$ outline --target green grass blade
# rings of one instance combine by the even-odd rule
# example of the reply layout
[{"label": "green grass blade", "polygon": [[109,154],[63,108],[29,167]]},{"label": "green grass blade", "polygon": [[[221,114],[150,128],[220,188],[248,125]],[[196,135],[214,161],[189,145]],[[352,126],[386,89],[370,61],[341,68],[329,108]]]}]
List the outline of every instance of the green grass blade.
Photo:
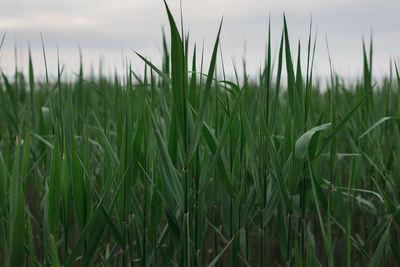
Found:
[{"label": "green grass blade", "polygon": [[380,119],[376,122],[366,131],[361,135],[357,138],[360,139],[365,136],[367,135],[373,130],[381,124],[389,120],[394,119],[398,122],[400,121],[396,118],[392,117],[384,117]]},{"label": "green grass blade", "polygon": [[21,189],[18,194],[17,205],[15,213],[15,216],[11,218],[11,225],[12,225],[11,229],[10,250],[10,262],[9,266],[24,266],[25,250],[25,230],[24,207],[24,195]]},{"label": "green grass blade", "polygon": [[213,79],[213,75],[215,71],[215,67],[217,55],[220,36],[223,21],[221,20],[216,40],[214,46],[207,77],[205,85],[203,94],[201,100],[200,106],[196,120],[193,132],[193,136],[191,138],[191,142],[187,158],[187,161],[190,162],[194,154],[200,138],[201,132],[201,127],[202,127],[206,111],[210,102],[211,87]]},{"label": "green grass blade", "polygon": [[49,232],[55,239],[58,239],[59,226],[60,208],[61,183],[61,168],[60,147],[59,142],[60,141],[56,140],[53,151],[52,156],[50,171],[49,191],[48,204],[49,209],[48,214],[48,219],[47,217],[48,222]]},{"label": "green grass blade", "polygon": [[388,246],[390,238],[390,229],[391,223],[389,222],[384,233],[383,234],[379,242],[369,266],[372,267],[382,266],[382,258],[384,255],[384,251],[386,246]]},{"label": "green grass blade", "polygon": [[54,236],[52,235],[50,235],[51,245],[52,262],[52,266],[56,267],[60,267],[60,264],[58,255],[57,248]]},{"label": "green grass blade", "polygon": [[[160,152],[161,161],[161,165],[164,171],[166,176],[164,180],[167,186],[165,194],[172,195],[179,207],[183,208],[184,204],[183,195],[183,189],[181,184],[177,175],[177,171],[173,165],[165,145],[159,129],[152,113],[149,106],[149,113],[151,114],[151,118],[156,138],[157,142],[157,146]],[[165,203],[173,209],[175,208],[173,203]]]}]

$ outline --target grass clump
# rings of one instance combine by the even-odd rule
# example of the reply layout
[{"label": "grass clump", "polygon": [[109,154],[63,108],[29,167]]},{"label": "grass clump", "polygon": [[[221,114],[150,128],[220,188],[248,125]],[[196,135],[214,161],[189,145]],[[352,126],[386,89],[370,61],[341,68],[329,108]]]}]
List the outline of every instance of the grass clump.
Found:
[{"label": "grass clump", "polygon": [[[313,82],[315,39],[310,33],[307,45],[306,71],[301,69],[300,46],[294,63],[285,18],[276,64],[272,64],[270,33],[268,40],[265,64],[256,81],[237,78],[234,82],[220,77],[216,69],[221,25],[218,31],[208,70],[198,69],[198,50],[190,45],[187,36],[178,29],[166,4],[171,33],[169,49],[165,36],[163,42],[164,54],[162,67],[158,68],[139,54],[146,65],[142,77],[129,68],[126,76],[87,78],[83,72],[82,61],[76,80],[64,80],[60,65],[56,81],[49,79],[47,73],[45,82],[35,79],[33,63],[29,52],[29,74],[27,79],[17,71],[14,78],[2,74],[0,93],[0,259],[6,266],[74,266],[78,265],[133,266],[366,266],[395,265],[400,263],[399,200],[400,76],[396,66],[394,76],[373,84],[372,67],[372,44],[369,52],[364,45],[363,78],[349,85],[332,72],[326,91]],[[287,80],[283,86],[283,72]],[[193,58],[187,57],[191,49]]]}]

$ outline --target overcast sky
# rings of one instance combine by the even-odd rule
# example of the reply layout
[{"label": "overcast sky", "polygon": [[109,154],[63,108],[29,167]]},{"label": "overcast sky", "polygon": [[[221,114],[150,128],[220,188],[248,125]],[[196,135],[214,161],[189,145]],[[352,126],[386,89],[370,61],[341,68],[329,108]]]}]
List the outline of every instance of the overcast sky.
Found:
[{"label": "overcast sky", "polygon": [[[310,18],[313,17],[314,32],[317,29],[317,50],[315,72],[322,76],[329,73],[328,54],[325,42],[327,37],[335,71],[345,76],[360,75],[362,67],[362,35],[368,39],[372,30],[374,41],[374,70],[376,74],[388,73],[390,58],[400,58],[400,0],[371,1],[367,0],[229,0],[183,0],[184,30],[190,30],[191,44],[197,43],[199,47],[205,41],[206,60],[208,61],[221,17],[224,16],[221,40],[225,66],[228,72],[232,73],[232,59],[241,66],[241,59],[245,55],[250,75],[256,75],[264,56],[268,19],[271,15],[273,53],[276,53],[282,26],[283,11],[286,13],[292,47],[296,47],[299,39],[305,51]],[[18,63],[22,68],[27,69],[27,48],[29,42],[32,50],[36,73],[43,74],[44,67],[41,49],[40,32],[43,33],[50,71],[56,69],[58,44],[60,59],[70,74],[78,69],[79,57],[79,46],[82,50],[86,71],[92,66],[97,70],[99,58],[103,58],[105,71],[122,70],[124,56],[133,63],[135,69],[141,69],[140,60],[133,54],[133,50],[138,51],[159,65],[161,52],[161,29],[163,25],[168,30],[167,16],[162,0],[84,0],[1,0],[0,9],[0,33],[7,32],[6,39],[0,55],[0,69],[9,74],[14,68],[14,48],[16,43],[18,48]],[[168,2],[174,15],[179,23],[179,0],[169,0]]]}]

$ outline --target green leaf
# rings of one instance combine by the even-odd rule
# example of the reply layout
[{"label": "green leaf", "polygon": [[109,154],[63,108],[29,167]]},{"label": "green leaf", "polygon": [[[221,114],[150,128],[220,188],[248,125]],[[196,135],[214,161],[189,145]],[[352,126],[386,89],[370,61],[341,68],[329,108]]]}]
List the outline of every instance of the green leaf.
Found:
[{"label": "green leaf", "polygon": [[134,51],[134,53],[140,57],[145,63],[151,67],[151,69],[152,69],[163,78],[165,82],[171,83],[171,79],[168,76],[168,74],[166,74],[163,72],[148,60],[140,54],[138,52]]},{"label": "green leaf", "polygon": [[[65,265],[67,267],[69,267],[73,265],[79,253],[83,247],[85,243],[90,232],[98,226],[102,224],[102,211],[101,207],[103,206],[106,199],[110,191],[112,183],[118,170],[117,170],[104,187],[104,189],[101,196],[96,209],[80,233],[79,237],[67,259]],[[117,198],[118,194],[124,183],[124,179],[121,179],[118,185],[114,196],[113,202],[115,202]],[[109,214],[113,210],[108,210]]]},{"label": "green leaf", "polygon": [[50,235],[51,245],[52,262],[52,266],[56,267],[60,267],[60,264],[58,255],[57,248],[54,236],[52,235]]},{"label": "green leaf", "polygon": [[317,126],[309,130],[305,133],[296,141],[295,148],[295,157],[298,159],[303,159],[306,155],[308,151],[310,142],[315,133],[319,131],[325,130],[329,128],[331,125],[331,123],[327,123],[319,126]]},{"label": "green leaf", "polygon": [[[231,195],[234,193],[234,190],[231,183],[228,178],[228,174],[226,168],[226,164],[223,158],[219,157],[217,160],[215,169],[216,168],[218,171],[218,177],[220,180],[226,191]],[[206,143],[212,154],[216,155],[218,144],[217,146],[218,141],[215,136],[210,126],[208,126],[204,121],[202,131],[204,139]]]},{"label": "green leaf", "polygon": [[[160,152],[161,164],[162,167],[166,176],[162,178],[167,187],[163,191],[164,194],[167,194],[167,196],[172,195],[179,207],[183,209],[184,204],[183,195],[184,195],[182,186],[177,175],[177,171],[173,165],[170,157],[162,137],[159,129],[152,113],[149,106],[148,106],[152,121],[157,143],[157,146]],[[175,205],[172,203],[165,203],[173,209],[175,209]]]},{"label": "green leaf", "polygon": [[36,261],[34,248],[33,235],[32,231],[31,222],[32,216],[29,210],[29,208],[26,204],[26,213],[29,215],[27,219],[27,228],[28,242],[29,254],[29,258],[30,266],[35,266],[35,261]]},{"label": "green leaf", "polygon": [[360,139],[368,134],[377,127],[381,124],[385,122],[386,121],[393,119],[399,120],[397,118],[391,117],[384,117],[379,120],[366,131],[361,135],[357,138]]},{"label": "green leaf", "polygon": [[173,100],[173,109],[176,113],[176,117],[178,121],[178,125],[183,139],[186,138],[185,134],[186,130],[184,129],[185,125],[184,119],[186,110],[185,108],[187,104],[187,70],[185,64],[185,60],[183,43],[175,22],[173,17],[167,4],[165,0],[164,1],[165,6],[167,13],[170,27],[171,35],[171,81]]},{"label": "green leaf", "polygon": [[15,217],[11,217],[11,237],[10,242],[11,240],[10,249],[11,254],[10,257],[10,266],[24,266],[25,250],[25,230],[24,207],[24,195],[22,190],[20,190],[18,196],[16,211]]},{"label": "green leaf", "polygon": [[60,206],[61,184],[61,169],[60,148],[58,138],[54,145],[54,149],[52,155],[50,173],[49,189],[48,202],[48,206],[49,208],[47,222],[48,220],[49,233],[56,239],[58,238],[59,226]]},{"label": "green leaf", "polygon": [[375,267],[382,266],[381,264],[384,262],[381,262],[382,258],[383,257],[385,248],[388,246],[390,238],[390,229],[391,223],[388,223],[388,225],[379,242],[372,259],[369,265],[371,267]]},{"label": "green leaf", "polygon": [[219,253],[208,265],[208,267],[212,267],[216,265],[218,262],[218,261],[225,252],[229,247],[232,243],[234,239],[231,239],[228,243]]},{"label": "green leaf", "polygon": [[190,162],[195,152],[200,138],[201,130],[203,123],[206,111],[208,110],[208,106],[211,101],[210,100],[211,88],[213,79],[213,75],[215,71],[216,60],[217,56],[219,42],[222,25],[223,20],[221,20],[216,40],[215,42],[212,56],[205,85],[203,94],[201,99],[201,103],[195,124],[193,134],[191,138],[191,142],[189,152],[187,157],[187,161]]},{"label": "green leaf", "polygon": [[367,91],[357,103],[345,116],[332,130],[328,137],[325,139],[323,144],[322,144],[320,149],[316,155],[314,159],[318,158],[318,157],[329,143],[337,134],[340,130],[342,130],[345,125],[351,118],[357,109],[365,102],[372,91],[372,88]]}]

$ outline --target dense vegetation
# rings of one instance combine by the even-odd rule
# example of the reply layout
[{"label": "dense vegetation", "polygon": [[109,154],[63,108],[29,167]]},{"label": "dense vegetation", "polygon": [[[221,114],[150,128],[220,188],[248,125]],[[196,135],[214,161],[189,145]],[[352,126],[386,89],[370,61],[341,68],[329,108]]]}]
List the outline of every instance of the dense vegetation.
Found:
[{"label": "dense vegetation", "polygon": [[0,262],[8,266],[74,266],[78,265],[133,266],[281,266],[372,266],[400,264],[400,159],[400,91],[397,65],[386,79],[374,83],[372,75],[372,50],[364,47],[363,78],[357,81],[345,82],[333,72],[325,90],[313,81],[312,67],[314,59],[315,41],[311,33],[307,45],[306,69],[301,69],[299,44],[296,63],[291,55],[288,29],[284,23],[279,52],[273,64],[269,37],[264,67],[255,81],[248,81],[246,72],[231,81],[226,81],[224,68],[216,70],[216,62],[219,55],[219,32],[207,71],[203,69],[203,56],[179,31],[167,7],[171,33],[170,42],[163,40],[164,55],[162,67],[158,68],[139,55],[147,65],[142,76],[129,70],[124,77],[85,77],[81,66],[76,79],[64,80],[60,66],[57,79],[35,80],[33,62],[29,56],[29,74],[26,78],[16,70],[14,78],[3,75],[0,84]]}]

